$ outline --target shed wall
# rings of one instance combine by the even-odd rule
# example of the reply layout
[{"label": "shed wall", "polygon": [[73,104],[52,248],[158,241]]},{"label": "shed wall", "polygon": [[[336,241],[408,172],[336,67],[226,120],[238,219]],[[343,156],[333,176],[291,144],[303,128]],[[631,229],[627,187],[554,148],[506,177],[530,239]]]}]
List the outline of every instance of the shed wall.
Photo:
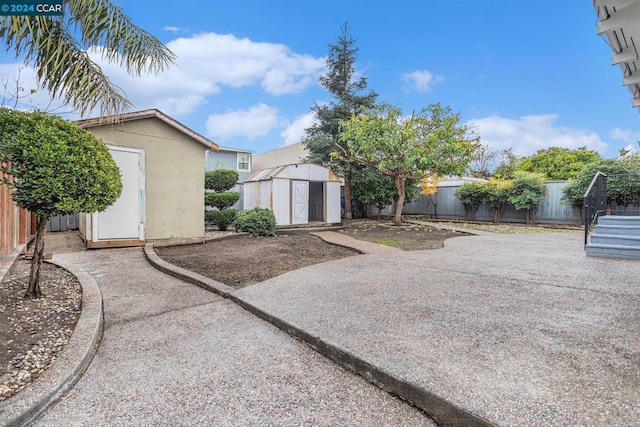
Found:
[{"label": "shed wall", "polygon": [[277,225],[291,225],[291,181],[287,179],[272,179],[273,186],[272,189],[271,201]]},{"label": "shed wall", "polygon": [[[181,239],[200,238],[204,237],[204,172],[206,147],[190,138],[157,118],[148,118],[115,125],[108,125],[87,129],[107,143],[127,147],[145,149],[146,213],[145,235],[148,240],[177,238]],[[91,224],[85,224],[85,233]]]},{"label": "shed wall", "polygon": [[341,223],[341,210],[340,201],[341,187],[339,182],[326,182],[326,223]]}]

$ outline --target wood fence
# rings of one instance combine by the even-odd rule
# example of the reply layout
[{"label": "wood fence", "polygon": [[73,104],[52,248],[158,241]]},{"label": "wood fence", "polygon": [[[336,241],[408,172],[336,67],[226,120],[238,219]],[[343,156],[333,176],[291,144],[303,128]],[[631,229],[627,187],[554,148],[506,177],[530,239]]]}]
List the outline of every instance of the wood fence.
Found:
[{"label": "wood fence", "polygon": [[[26,210],[18,208],[11,199],[11,190],[8,185],[0,185],[0,267],[4,265],[8,260],[8,256],[19,244],[26,243],[28,237],[33,229],[32,220],[31,216]],[[0,181],[5,180],[11,180],[10,176],[0,172]],[[1,166],[6,166],[3,162]]]}]

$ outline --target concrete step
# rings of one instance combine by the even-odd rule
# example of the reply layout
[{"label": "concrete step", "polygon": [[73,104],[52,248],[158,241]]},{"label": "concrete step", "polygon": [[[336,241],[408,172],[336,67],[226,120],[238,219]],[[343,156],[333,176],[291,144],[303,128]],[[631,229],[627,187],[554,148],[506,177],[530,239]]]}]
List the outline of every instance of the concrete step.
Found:
[{"label": "concrete step", "polygon": [[605,234],[595,233],[591,235],[591,243],[602,244],[616,245],[632,247],[636,247],[640,248],[640,235],[609,234]]},{"label": "concrete step", "polygon": [[640,259],[640,247],[636,247],[620,245],[610,244],[588,243],[586,247],[586,255],[589,256],[600,257],[621,258]]},{"label": "concrete step", "polygon": [[595,227],[593,232],[594,234],[613,235],[621,235],[640,236],[640,225],[621,225],[615,224],[611,225],[607,224],[603,224],[599,222]]},{"label": "concrete step", "polygon": [[607,215],[598,217],[598,224],[607,225],[617,225],[632,226],[636,226],[640,227],[640,216],[633,216],[611,215]]}]

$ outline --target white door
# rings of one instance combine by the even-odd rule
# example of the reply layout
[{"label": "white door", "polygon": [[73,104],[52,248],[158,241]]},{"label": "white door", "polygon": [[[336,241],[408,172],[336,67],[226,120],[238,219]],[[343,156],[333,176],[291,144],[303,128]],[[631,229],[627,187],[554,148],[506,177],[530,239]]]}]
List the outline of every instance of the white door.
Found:
[{"label": "white door", "polygon": [[309,181],[292,181],[292,224],[304,224],[308,223],[309,203]]},{"label": "white door", "polygon": [[113,146],[109,146],[109,151],[120,170],[123,187],[121,195],[113,205],[103,212],[94,214],[93,233],[93,241],[119,239],[144,240],[144,150],[126,148]]}]

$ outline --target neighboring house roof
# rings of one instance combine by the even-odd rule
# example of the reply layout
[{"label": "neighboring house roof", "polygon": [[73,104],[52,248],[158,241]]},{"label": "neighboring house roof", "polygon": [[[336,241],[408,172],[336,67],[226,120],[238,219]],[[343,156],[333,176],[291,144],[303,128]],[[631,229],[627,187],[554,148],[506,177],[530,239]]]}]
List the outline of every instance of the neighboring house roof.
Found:
[{"label": "neighboring house roof", "polygon": [[75,121],[75,124],[84,129],[102,126],[109,124],[117,124],[129,121],[151,118],[156,118],[160,120],[210,149],[217,151],[219,150],[219,146],[205,137],[194,131],[157,109],[149,109],[141,111],[126,113],[115,116],[104,116]]},{"label": "neighboring house roof", "polygon": [[226,151],[233,152],[244,153],[253,154],[254,152],[255,151],[244,149],[242,149],[230,147],[219,146],[219,151]]},{"label": "neighboring house roof", "polygon": [[620,66],[623,76],[622,85],[627,86],[633,97],[632,107],[640,107],[640,62],[638,52],[640,48],[640,0],[593,0],[593,4],[600,22],[596,26],[597,35],[605,35],[608,43],[613,51],[611,64]]},{"label": "neighboring house roof", "polygon": [[[340,182],[339,178],[330,170],[321,166],[313,164],[298,163],[296,164],[292,164],[282,165],[255,171],[245,179],[244,183],[270,180],[276,178],[287,178],[296,179],[295,174],[286,173],[288,169],[294,167],[292,168],[304,167],[309,169],[309,176],[317,176],[319,181]],[[326,171],[323,173],[317,173],[320,171]]]}]

